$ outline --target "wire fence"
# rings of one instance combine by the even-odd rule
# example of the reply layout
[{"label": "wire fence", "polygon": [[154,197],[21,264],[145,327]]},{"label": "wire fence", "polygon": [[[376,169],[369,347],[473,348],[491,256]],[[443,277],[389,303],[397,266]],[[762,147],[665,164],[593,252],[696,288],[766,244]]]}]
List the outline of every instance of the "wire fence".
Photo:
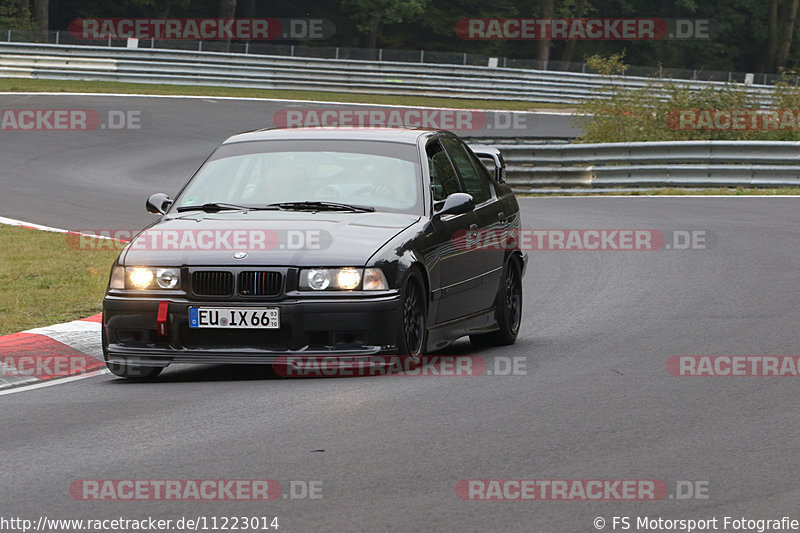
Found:
[{"label": "wire fence", "polygon": [[[189,40],[164,40],[151,39],[138,41],[137,47],[144,48],[221,52],[260,55],[395,62],[412,62],[453,65],[488,66],[560,72],[592,73],[585,62],[545,61],[534,59],[499,57],[470,53],[422,50],[408,50],[323,46],[312,46],[301,44],[280,44],[260,41],[240,42]],[[625,76],[640,77],[656,77],[673,79],[749,83],[772,85],[781,79],[781,75],[773,74],[710,70],[635,66],[630,66],[625,72]],[[0,30],[0,41],[12,43],[32,43],[95,46],[128,47],[127,39],[108,39],[103,41],[78,39],[67,31],[46,31],[13,30]]]}]

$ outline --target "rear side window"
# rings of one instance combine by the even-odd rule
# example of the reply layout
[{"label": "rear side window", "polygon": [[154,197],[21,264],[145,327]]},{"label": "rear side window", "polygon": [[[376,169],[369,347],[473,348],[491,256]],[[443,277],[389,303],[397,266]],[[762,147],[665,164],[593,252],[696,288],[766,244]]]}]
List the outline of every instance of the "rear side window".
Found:
[{"label": "rear side window", "polygon": [[432,192],[434,201],[441,201],[447,198],[451,194],[457,192],[463,192],[456,173],[446,153],[441,145],[438,141],[430,142],[426,147],[426,151],[431,179]]},{"label": "rear side window", "polygon": [[445,137],[442,141],[447,151],[451,157],[460,174],[467,192],[473,196],[476,205],[492,198],[492,191],[491,184],[484,170],[477,168],[476,163],[467,151],[463,144],[455,139]]}]

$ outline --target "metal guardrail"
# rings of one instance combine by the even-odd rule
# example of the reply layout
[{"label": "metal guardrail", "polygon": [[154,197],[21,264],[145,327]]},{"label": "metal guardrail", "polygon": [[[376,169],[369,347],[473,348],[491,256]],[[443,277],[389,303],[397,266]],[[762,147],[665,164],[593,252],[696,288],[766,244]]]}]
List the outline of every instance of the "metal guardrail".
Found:
[{"label": "metal guardrail", "polygon": [[[193,51],[38,44],[0,43],[0,77],[138,82],[271,89],[308,90],[411,96],[427,96],[492,100],[526,100],[545,103],[576,104],[588,98],[605,98],[611,93],[609,87],[637,88],[648,86],[659,92],[664,80],[631,76],[613,77],[590,74],[476,66],[268,56]],[[761,105],[769,105],[774,88],[767,85],[749,85],[748,88]],[[674,80],[682,85],[694,89],[723,86],[723,82]]]},{"label": "metal guardrail", "polygon": [[671,141],[662,142],[575,144],[497,145],[507,164],[507,181],[517,192],[528,192],[547,187],[716,187],[746,186],[751,187],[771,187],[800,186],[800,142],[785,141]]},{"label": "metal guardrail", "polygon": [[[140,48],[205,51],[277,56],[308,57],[327,59],[342,59],[395,62],[485,66],[495,62],[504,68],[586,73],[591,70],[585,62],[501,57],[469,52],[372,48],[314,45],[301,40],[294,44],[285,44],[281,41],[242,41],[141,39],[137,42]],[[760,84],[771,85],[783,78],[781,74],[753,73],[700,69],[663,67],[659,66],[628,66],[624,75],[633,76],[667,78],[683,80],[701,80],[744,83],[751,77]],[[0,31],[0,40],[10,43],[32,43],[83,46],[125,47],[128,39],[86,40],[77,38],[68,31],[14,30]]]},{"label": "metal guardrail", "polygon": [[[138,49],[34,44],[0,43],[0,76],[51,79],[71,79],[283,89],[356,92],[360,93],[475,98],[490,100],[530,100],[540,102],[575,103],[587,98],[607,95],[609,85],[633,88],[655,83],[650,78],[610,77],[587,74],[471,66],[286,57],[154,49]],[[568,187],[753,186],[757,187],[800,186],[800,143],[759,141],[686,141],[678,142],[589,144],[497,144],[507,163],[507,182],[518,191],[549,187]],[[749,89],[768,106],[772,93],[772,87],[752,85]],[[691,81],[681,83],[693,88],[720,86],[718,82]]]}]

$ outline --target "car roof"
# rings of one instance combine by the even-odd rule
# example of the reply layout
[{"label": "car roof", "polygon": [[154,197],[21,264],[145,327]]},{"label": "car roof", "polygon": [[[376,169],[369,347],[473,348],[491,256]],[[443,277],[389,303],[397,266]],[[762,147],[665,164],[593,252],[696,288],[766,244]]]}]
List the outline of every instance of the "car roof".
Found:
[{"label": "car roof", "polygon": [[222,144],[227,144],[252,141],[279,140],[367,140],[397,142],[415,144],[420,136],[437,132],[442,130],[434,130],[418,128],[378,128],[356,127],[302,127],[300,128],[275,128],[258,130],[239,134],[230,137]]}]

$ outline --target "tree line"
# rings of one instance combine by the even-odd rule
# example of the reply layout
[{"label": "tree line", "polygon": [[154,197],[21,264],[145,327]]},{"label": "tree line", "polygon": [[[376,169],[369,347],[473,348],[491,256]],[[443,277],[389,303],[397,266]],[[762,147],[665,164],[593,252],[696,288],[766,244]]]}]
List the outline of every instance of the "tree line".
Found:
[{"label": "tree line", "polygon": [[[337,33],[329,40],[304,43],[314,45],[466,52],[500,57],[576,61],[598,54],[607,56],[624,51],[627,63],[634,65],[753,72],[776,72],[785,67],[796,68],[800,60],[797,18],[800,0],[327,0],[59,0],[0,0],[0,29],[66,30],[72,19],[100,17],[117,18],[273,17],[323,18],[335,22]],[[630,41],[564,40],[542,41],[500,40],[465,40],[456,35],[453,27],[461,18],[613,18],[713,19],[720,33],[706,40],[634,40]]]}]

